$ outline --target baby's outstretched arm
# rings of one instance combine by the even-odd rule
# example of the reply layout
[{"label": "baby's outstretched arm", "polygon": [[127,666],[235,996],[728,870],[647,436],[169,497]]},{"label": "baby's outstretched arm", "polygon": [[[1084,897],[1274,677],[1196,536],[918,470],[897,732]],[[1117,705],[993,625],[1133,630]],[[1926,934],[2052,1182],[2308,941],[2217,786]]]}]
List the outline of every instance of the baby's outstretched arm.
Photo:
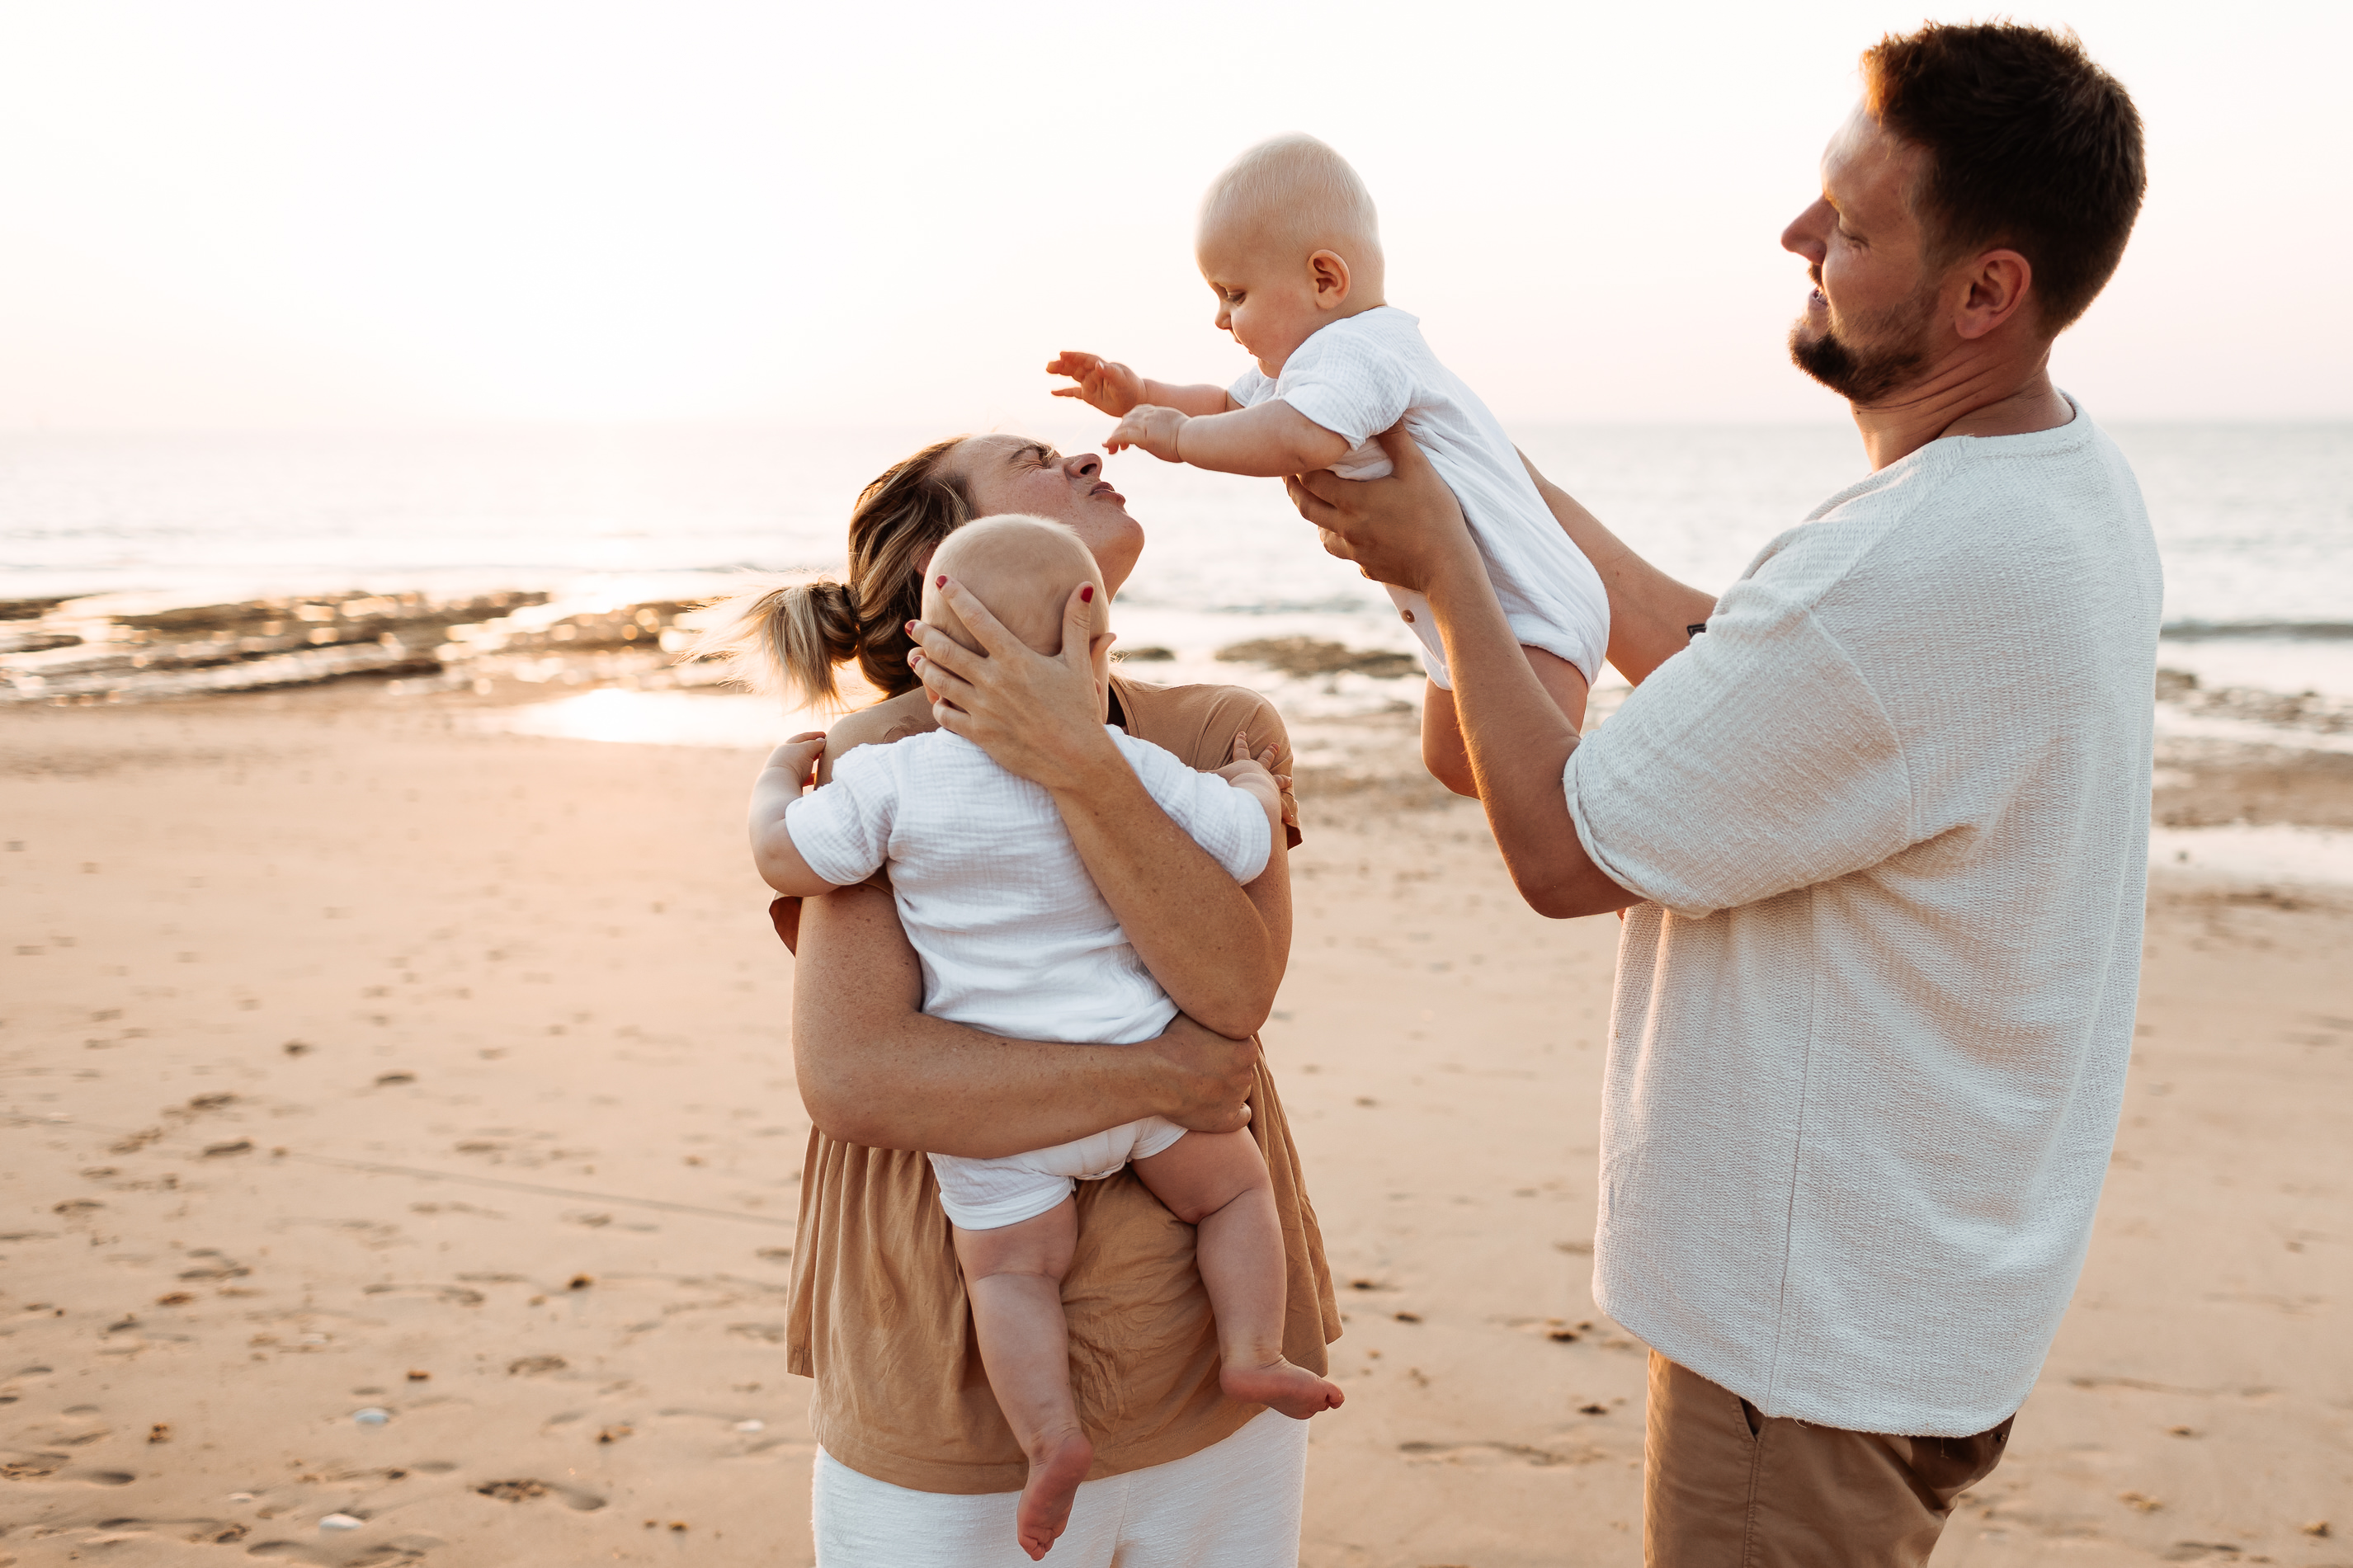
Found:
[{"label": "baby's outstretched arm", "polygon": [[797,735],[775,748],[755,781],[750,803],[749,828],[755,866],[764,880],[779,893],[790,897],[817,897],[835,890],[837,885],[816,875],[794,844],[786,824],[786,808],[799,797],[826,743],[822,731]]},{"label": "baby's outstretched arm", "polygon": [[1189,415],[1216,415],[1236,406],[1223,386],[1164,384],[1141,376],[1129,366],[1082,351],[1064,351],[1047,365],[1048,374],[1071,377],[1077,385],[1053,388],[1054,396],[1081,398],[1098,410],[1119,417],[1140,405],[1166,405]]},{"label": "baby's outstretched arm", "polygon": [[1244,410],[1194,416],[1176,406],[1142,405],[1129,410],[1103,445],[1112,453],[1134,445],[1166,461],[1180,461],[1215,471],[1261,477],[1280,477],[1324,469],[1345,456],[1351,445],[1345,437],[1307,418],[1279,398]]}]

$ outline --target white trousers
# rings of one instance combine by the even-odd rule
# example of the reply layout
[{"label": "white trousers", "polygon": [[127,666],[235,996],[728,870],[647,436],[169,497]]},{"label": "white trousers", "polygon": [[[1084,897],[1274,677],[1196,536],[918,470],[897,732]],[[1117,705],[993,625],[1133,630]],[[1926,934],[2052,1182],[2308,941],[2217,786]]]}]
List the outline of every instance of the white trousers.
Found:
[{"label": "white trousers", "polygon": [[[1066,1530],[1046,1560],[1051,1568],[1298,1568],[1309,1425],[1268,1409],[1220,1443],[1173,1462],[1082,1484]],[[818,1568],[1032,1568],[1015,1535],[1018,1492],[967,1495],[925,1493],[891,1485],[850,1469],[819,1449],[813,1474],[813,1521]]]}]

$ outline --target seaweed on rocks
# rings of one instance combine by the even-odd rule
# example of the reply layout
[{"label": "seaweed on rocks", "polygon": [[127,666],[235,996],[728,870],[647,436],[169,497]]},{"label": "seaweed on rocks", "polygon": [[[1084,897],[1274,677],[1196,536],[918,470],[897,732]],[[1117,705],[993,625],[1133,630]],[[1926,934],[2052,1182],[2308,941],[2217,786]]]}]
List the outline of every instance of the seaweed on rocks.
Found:
[{"label": "seaweed on rocks", "polygon": [[510,592],[445,600],[420,594],[328,595],[163,607],[77,618],[72,600],[50,601],[41,619],[29,627],[17,623],[0,636],[0,702],[122,700],[306,685],[353,676],[399,676],[438,673],[452,626],[482,623],[546,601],[545,594]]},{"label": "seaweed on rocks", "polygon": [[1302,636],[1248,640],[1219,649],[1215,656],[1219,661],[1258,664],[1294,677],[1357,673],[1379,679],[1391,679],[1420,672],[1420,661],[1409,653],[1381,650],[1351,649],[1341,644]]}]

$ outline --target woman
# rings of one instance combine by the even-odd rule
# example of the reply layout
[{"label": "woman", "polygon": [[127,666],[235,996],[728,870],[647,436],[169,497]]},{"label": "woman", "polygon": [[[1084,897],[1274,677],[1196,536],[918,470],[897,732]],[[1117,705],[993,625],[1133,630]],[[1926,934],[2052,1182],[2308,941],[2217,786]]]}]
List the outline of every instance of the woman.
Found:
[{"label": "woman", "polygon": [[[1155,978],[1187,1009],[1157,1041],[1111,1047],[997,1039],[921,1014],[921,973],[886,889],[861,886],[776,911],[778,930],[797,950],[795,1041],[798,1083],[812,1117],[788,1320],[789,1370],[818,1380],[810,1417],[821,1447],[813,1485],[818,1551],[826,1568],[960,1568],[1021,1561],[1012,1514],[1028,1468],[988,1390],[924,1150],[987,1158],[1047,1145],[1158,1113],[1198,1131],[1251,1126],[1272,1173],[1289,1261],[1286,1355],[1320,1373],[1339,1323],[1320,1239],[1282,1110],[1252,1038],[1282,979],[1291,929],[1285,845],[1250,887],[1240,888],[1154,805],[1108,742],[1068,666],[1019,650],[933,678],[955,690],[955,728],[1053,796],[1084,862]],[[1065,1282],[1074,1388],[1098,1458],[1052,1560],[1070,1568],[1204,1563],[1233,1568],[1296,1564],[1307,1426],[1221,1397],[1214,1327],[1193,1258],[1193,1235],[1125,1173],[1080,1189],[1080,1251]],[[934,710],[916,675],[926,661],[907,636],[932,549],[970,518],[1019,510],[1064,521],[1082,536],[1114,594],[1140,555],[1144,535],[1092,455],[1066,459],[1043,444],[991,435],[940,443],[911,456],[868,488],[850,523],[850,580],[808,621],[773,634],[860,668],[890,698],[836,726],[827,754],[931,728]],[[1285,774],[1289,750],[1272,707],[1240,688],[1154,689],[1113,676],[1113,721],[1201,768],[1229,762],[1238,737]]]}]

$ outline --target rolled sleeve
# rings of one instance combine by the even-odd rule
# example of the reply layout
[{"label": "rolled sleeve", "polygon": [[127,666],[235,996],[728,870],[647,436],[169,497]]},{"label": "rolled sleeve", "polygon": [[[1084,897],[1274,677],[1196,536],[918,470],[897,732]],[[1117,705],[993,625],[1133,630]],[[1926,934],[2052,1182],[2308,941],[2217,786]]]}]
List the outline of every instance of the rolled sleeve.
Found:
[{"label": "rolled sleeve", "polygon": [[1568,808],[1581,845],[1598,868],[1628,889],[1680,915],[1697,918],[1866,869],[1907,847],[1915,815],[1909,773],[1895,731],[1855,662],[1808,610],[1751,580],[1727,593],[1702,637],[1657,669],[1598,731],[1573,752],[1563,775]]}]

